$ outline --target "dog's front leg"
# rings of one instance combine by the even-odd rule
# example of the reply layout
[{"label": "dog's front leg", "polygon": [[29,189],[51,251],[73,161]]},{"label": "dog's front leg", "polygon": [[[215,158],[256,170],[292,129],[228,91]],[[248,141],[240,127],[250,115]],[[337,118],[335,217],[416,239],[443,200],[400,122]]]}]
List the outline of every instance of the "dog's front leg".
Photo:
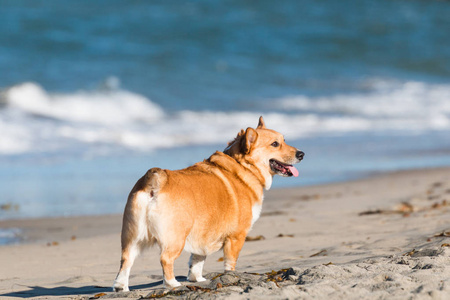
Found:
[{"label": "dog's front leg", "polygon": [[201,282],[207,280],[202,276],[203,266],[206,258],[207,257],[203,255],[199,255],[192,253],[190,257],[189,263],[189,267],[188,280],[192,282]]},{"label": "dog's front leg", "polygon": [[234,271],[239,254],[242,248],[245,241],[246,233],[242,233],[240,234],[234,235],[227,238],[226,238],[223,249],[224,255],[224,263],[225,271]]}]

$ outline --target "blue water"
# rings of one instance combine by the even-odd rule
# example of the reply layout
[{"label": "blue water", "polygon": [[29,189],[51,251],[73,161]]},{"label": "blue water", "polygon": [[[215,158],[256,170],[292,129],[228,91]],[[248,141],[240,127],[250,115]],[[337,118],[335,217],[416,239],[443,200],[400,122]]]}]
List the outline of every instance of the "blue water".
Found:
[{"label": "blue water", "polygon": [[0,1],[0,204],[10,204],[18,209],[0,210],[0,219],[89,214],[117,213],[122,211],[127,194],[138,177],[151,167],[182,168],[207,157],[216,150],[222,150],[241,128],[256,125],[259,115],[264,115],[267,125],[285,134],[287,141],[306,152],[305,160],[299,166],[300,178],[276,178],[274,187],[315,184],[357,178],[384,171],[450,165],[450,2],[409,0],[311,1],[193,1],[185,2],[159,1]]}]

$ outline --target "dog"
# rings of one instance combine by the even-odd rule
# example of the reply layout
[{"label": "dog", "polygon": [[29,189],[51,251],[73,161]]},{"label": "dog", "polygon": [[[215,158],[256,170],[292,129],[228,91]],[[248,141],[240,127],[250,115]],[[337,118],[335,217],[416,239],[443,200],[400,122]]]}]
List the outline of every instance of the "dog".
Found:
[{"label": "dog", "polygon": [[156,243],[161,248],[160,261],[163,269],[164,285],[168,288],[174,288],[181,285],[175,278],[173,268],[175,259],[179,257],[183,249],[190,253],[188,280],[194,282],[206,281],[202,274],[203,266],[207,256],[223,248],[225,271],[234,271],[239,254],[249,231],[260,215],[263,199],[263,190],[271,188],[273,176],[278,175],[287,177],[298,176],[298,170],[292,165],[300,162],[304,156],[303,152],[286,144],[282,134],[267,128],[261,115],[257,129],[249,128],[241,131],[222,153],[217,151],[207,159],[185,169],[175,171],[152,168],[137,182],[131,191],[124,211],[121,238],[122,253],[119,271],[113,285],[114,291],[129,291],[129,277],[131,268],[137,255],[144,249]]}]

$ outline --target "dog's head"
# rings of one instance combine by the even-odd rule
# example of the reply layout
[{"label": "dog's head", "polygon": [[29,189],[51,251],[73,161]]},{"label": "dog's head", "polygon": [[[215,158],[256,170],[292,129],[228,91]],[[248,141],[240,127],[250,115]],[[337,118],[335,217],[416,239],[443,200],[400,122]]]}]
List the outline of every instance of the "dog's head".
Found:
[{"label": "dog's head", "polygon": [[250,128],[241,131],[233,141],[229,143],[224,153],[229,155],[239,161],[249,163],[257,167],[266,178],[266,182],[269,183],[266,175],[274,176],[279,175],[287,177],[294,176],[298,176],[298,170],[292,165],[300,162],[304,158],[304,153],[294,147],[288,145],[285,141],[283,135],[275,131],[266,128],[263,118],[260,117],[258,125],[256,129]]}]

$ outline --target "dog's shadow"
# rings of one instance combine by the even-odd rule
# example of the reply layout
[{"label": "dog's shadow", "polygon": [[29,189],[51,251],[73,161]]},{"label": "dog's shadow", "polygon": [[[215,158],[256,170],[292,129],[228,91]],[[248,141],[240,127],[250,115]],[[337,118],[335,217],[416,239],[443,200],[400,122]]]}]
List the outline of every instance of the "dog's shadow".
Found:
[{"label": "dog's shadow", "polygon": [[[33,297],[52,296],[65,296],[84,295],[104,293],[112,292],[112,287],[97,286],[93,285],[79,287],[61,286],[57,287],[49,288],[38,286],[22,286],[29,288],[21,291],[0,294],[0,298],[3,297],[31,298]],[[148,289],[163,285],[163,281],[161,280],[156,282],[145,284],[130,286],[130,291]],[[178,276],[177,280],[182,282],[186,281],[186,277],[182,276]]]}]

